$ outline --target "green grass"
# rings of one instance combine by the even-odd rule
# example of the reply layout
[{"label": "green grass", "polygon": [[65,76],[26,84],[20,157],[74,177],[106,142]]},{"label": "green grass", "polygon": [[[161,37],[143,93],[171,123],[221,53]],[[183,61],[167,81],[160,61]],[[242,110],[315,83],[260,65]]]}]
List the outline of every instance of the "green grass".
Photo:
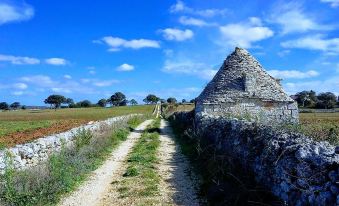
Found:
[{"label": "green grass", "polygon": [[157,151],[160,144],[159,135],[160,119],[156,119],[145,131],[141,136],[134,147],[128,157],[127,164],[127,168],[123,176],[121,181],[117,182],[117,189],[120,194],[120,198],[128,198],[131,203],[137,201],[139,205],[146,201],[148,205],[153,205],[159,202],[155,199],[151,199],[159,193],[159,186],[160,178],[157,172],[155,167],[159,160],[157,156]]},{"label": "green grass", "polygon": [[[63,194],[73,191],[76,188],[83,182],[92,171],[99,167],[112,151],[116,147],[128,137],[130,124],[129,126],[126,121],[121,121],[110,127],[103,127],[99,133],[101,135],[92,134],[87,131],[80,131],[75,135],[76,143],[76,148],[63,148],[61,152],[54,154],[48,159],[46,163],[23,171],[16,171],[10,167],[6,170],[5,175],[1,176],[0,193],[0,205],[4,204],[11,205],[55,205]],[[145,119],[139,116],[134,122],[141,122]]]}]

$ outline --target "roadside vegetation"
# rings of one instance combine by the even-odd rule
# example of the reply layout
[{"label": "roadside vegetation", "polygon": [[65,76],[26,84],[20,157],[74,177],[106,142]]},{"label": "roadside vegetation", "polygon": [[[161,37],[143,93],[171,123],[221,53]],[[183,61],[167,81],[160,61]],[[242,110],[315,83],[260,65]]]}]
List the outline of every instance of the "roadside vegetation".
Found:
[{"label": "roadside vegetation", "polygon": [[0,186],[0,196],[1,204],[14,205],[55,205],[63,194],[70,192],[77,188],[86,178],[92,171],[99,167],[112,151],[120,142],[125,141],[131,129],[145,120],[145,116],[135,116],[135,117],[117,122],[112,125],[102,126],[99,132],[94,134],[86,130],[79,130],[75,137],[75,143],[73,147],[65,147],[58,153],[53,154],[45,163],[32,168],[20,171],[14,170],[11,166],[12,158],[7,154],[7,163],[9,166],[1,177]]},{"label": "roadside vegetation", "polygon": [[126,170],[123,175],[122,179],[112,182],[112,184],[116,187],[119,194],[119,199],[121,199],[116,202],[123,201],[130,204],[137,202],[139,206],[140,205],[154,205],[161,204],[157,198],[157,196],[159,193],[159,187],[160,177],[156,170],[156,165],[159,160],[157,156],[157,151],[160,144],[159,135],[160,119],[156,119],[144,132],[133,148],[132,152],[128,155],[127,166]]}]

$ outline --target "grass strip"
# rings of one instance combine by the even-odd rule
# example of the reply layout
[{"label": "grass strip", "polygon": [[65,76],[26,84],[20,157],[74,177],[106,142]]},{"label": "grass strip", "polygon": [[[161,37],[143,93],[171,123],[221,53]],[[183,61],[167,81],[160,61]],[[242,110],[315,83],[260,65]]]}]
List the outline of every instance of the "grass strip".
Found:
[{"label": "grass strip", "polygon": [[159,160],[157,156],[158,150],[160,143],[159,137],[160,119],[158,118],[150,125],[147,128],[143,133],[132,150],[128,157],[127,164],[127,168],[123,176],[121,181],[113,182],[117,184],[118,191],[120,195],[120,198],[126,198],[130,201],[133,202],[137,201],[139,205],[152,205],[160,203],[155,198],[159,193],[159,188],[160,177],[158,173],[157,174],[156,164],[158,164]]},{"label": "grass strip", "polygon": [[[134,127],[144,121],[144,116],[135,116],[127,120],[123,120],[111,125],[102,126],[99,131],[95,134],[85,130],[81,130],[76,134],[74,147],[68,148],[64,147],[60,152],[50,156],[46,163],[23,171],[15,171],[10,165],[3,176],[1,176],[0,189],[0,205],[55,205],[60,200],[61,196],[76,189],[86,178],[89,174],[100,166],[103,162],[118,145],[127,138],[130,131],[130,127]],[[8,164],[11,165],[11,158],[8,158]]]}]

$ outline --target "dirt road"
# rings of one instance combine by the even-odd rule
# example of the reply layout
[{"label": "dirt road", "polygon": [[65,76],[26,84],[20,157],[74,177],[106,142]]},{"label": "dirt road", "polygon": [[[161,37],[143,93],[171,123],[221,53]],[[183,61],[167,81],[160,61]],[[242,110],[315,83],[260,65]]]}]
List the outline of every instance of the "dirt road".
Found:
[{"label": "dirt road", "polygon": [[137,127],[135,131],[130,133],[126,141],[123,142],[117,149],[112,152],[111,156],[101,167],[94,171],[90,178],[85,182],[74,192],[69,196],[65,197],[59,204],[61,206],[86,206],[97,205],[100,200],[107,192],[113,177],[114,177],[116,172],[121,168],[130,150],[140,136],[142,131],[153,121],[151,120],[147,120]]}]

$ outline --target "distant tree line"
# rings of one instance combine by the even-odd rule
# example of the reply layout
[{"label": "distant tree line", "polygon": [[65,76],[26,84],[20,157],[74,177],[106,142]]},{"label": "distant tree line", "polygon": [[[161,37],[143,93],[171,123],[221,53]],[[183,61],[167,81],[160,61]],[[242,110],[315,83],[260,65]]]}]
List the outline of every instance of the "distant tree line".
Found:
[{"label": "distant tree line", "polygon": [[21,105],[20,102],[14,102],[11,104],[6,103],[8,102],[0,102],[0,110],[11,110],[26,109],[26,106],[25,105]]},{"label": "distant tree line", "polygon": [[315,91],[311,90],[309,91],[303,91],[291,96],[293,99],[297,101],[299,107],[308,108],[328,109],[331,109],[339,106],[338,104],[339,102],[339,97],[334,94],[335,93],[329,92],[324,92],[317,95]]},{"label": "distant tree line", "polygon": [[[138,105],[138,103],[135,99],[127,100],[126,95],[121,92],[115,92],[109,99],[104,98],[100,99],[97,103],[93,103],[88,100],[83,100],[76,103],[72,98],[68,98],[62,95],[54,94],[47,97],[44,101],[44,103],[50,105],[50,109],[67,108],[76,108],[99,107],[113,107],[131,105],[131,106]],[[176,98],[172,97],[167,98],[167,100],[161,98],[153,94],[148,94],[143,101],[146,104],[155,104],[159,103],[168,104],[179,104],[194,103],[195,100],[193,99],[188,102],[185,98],[179,103]],[[8,103],[4,102],[0,102],[0,110],[11,110],[24,109],[28,108],[25,105],[21,106],[20,102],[15,102],[9,105]]]}]

